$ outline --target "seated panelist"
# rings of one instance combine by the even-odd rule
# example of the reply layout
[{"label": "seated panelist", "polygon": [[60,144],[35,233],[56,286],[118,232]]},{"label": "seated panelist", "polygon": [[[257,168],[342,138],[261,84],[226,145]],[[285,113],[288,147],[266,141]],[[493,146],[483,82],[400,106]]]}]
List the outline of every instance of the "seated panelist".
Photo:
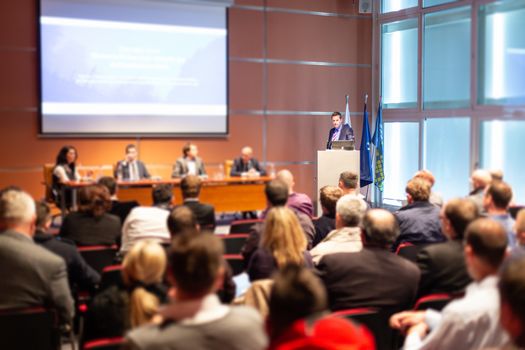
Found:
[{"label": "seated panelist", "polygon": [[202,159],[198,155],[198,149],[196,145],[192,143],[187,143],[182,150],[183,156],[176,160],[172,173],[172,178],[179,178],[183,177],[187,175],[195,175],[203,177],[207,176]]},{"label": "seated panelist", "polygon": [[240,157],[235,159],[232,167],[230,172],[230,176],[234,177],[235,176],[240,176],[244,173],[257,173],[262,176],[266,175],[265,169],[261,167],[257,159],[253,158],[253,151],[251,147],[246,146],[242,148]]},{"label": "seated panelist", "polygon": [[115,173],[115,177],[122,180],[138,180],[151,177],[144,163],[137,159],[138,157],[138,152],[136,147],[133,143],[126,146],[126,154],[125,159],[118,162],[116,168]]},{"label": "seated panelist", "polygon": [[331,116],[332,123],[333,127],[329,133],[326,149],[332,149],[332,142],[339,140],[354,140],[354,133],[352,128],[348,124],[344,124],[342,116],[339,112],[333,112]]}]

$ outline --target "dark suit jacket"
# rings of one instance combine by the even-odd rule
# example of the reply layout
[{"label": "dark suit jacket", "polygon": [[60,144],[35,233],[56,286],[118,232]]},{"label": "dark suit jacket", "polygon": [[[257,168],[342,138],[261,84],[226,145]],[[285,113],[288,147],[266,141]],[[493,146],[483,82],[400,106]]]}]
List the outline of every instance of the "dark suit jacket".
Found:
[{"label": "dark suit jacket", "polygon": [[326,255],[322,258],[317,267],[319,274],[325,285],[328,293],[330,309],[335,310],[362,307],[371,307],[386,308],[399,307],[404,310],[410,308],[415,300],[420,276],[420,272],[415,264],[384,249],[372,247],[365,247],[361,252],[353,253],[338,253]]},{"label": "dark suit jacket", "polygon": [[216,225],[215,218],[215,214],[214,207],[208,204],[201,203],[196,200],[185,200],[182,204],[191,209],[197,218],[197,220],[202,229],[209,229],[213,230]]},{"label": "dark suit jacket", "polygon": [[[354,133],[352,128],[347,124],[343,124],[341,128],[342,128],[340,132],[338,140],[354,140]],[[331,150],[332,146],[332,137],[335,131],[335,128],[331,128],[333,129],[330,129],[326,148]]]},{"label": "dark suit jacket", "polygon": [[328,234],[330,232],[335,229],[335,218],[332,218],[323,214],[322,216],[315,220],[313,222],[315,229],[315,233],[312,245],[314,247],[324,239]]},{"label": "dark suit jacket", "polygon": [[241,176],[242,173],[250,170],[253,169],[260,173],[261,177],[266,175],[266,171],[262,168],[257,160],[258,159],[252,158],[245,164],[241,156],[240,158],[235,159],[232,167],[230,172],[230,176]]},{"label": "dark suit jacket", "polygon": [[[183,157],[182,157],[178,159],[177,158],[175,165],[173,166],[172,177],[173,178],[178,178],[187,175],[188,171],[189,171],[187,163],[187,159]],[[198,176],[206,175],[206,173],[202,159],[198,157],[197,156],[195,160],[196,166],[196,171]]]},{"label": "dark suit jacket", "polygon": [[454,240],[443,243],[427,245],[417,254],[417,265],[419,266],[421,273],[418,295],[422,296],[434,293],[451,293],[462,292],[471,281],[466,268],[462,242],[459,240]]},{"label": "dark suit jacket", "polygon": [[120,219],[114,215],[108,214],[107,213],[98,218],[96,218],[87,213],[81,212],[72,212],[65,217],[60,230],[60,236],[72,240],[78,245],[82,246],[91,245],[111,245],[116,243],[118,238],[121,234],[121,226]]},{"label": "dark suit jacket", "polygon": [[[115,169],[115,177],[119,177],[117,176],[119,172],[120,170],[122,173],[122,179],[125,180],[129,180],[130,178],[130,172],[131,170],[130,163],[124,160],[122,160],[117,163],[117,165]],[[151,177],[146,167],[142,161],[136,160],[139,177],[141,179],[145,178],[149,178]]]},{"label": "dark suit jacket", "polygon": [[35,242],[64,259],[67,269],[70,288],[75,291],[78,287],[85,290],[94,290],[95,286],[100,282],[100,275],[92,268],[87,264],[80,254],[72,241],[62,240],[50,234],[40,231],[36,231],[34,238]]},{"label": "dark suit jacket", "polygon": [[61,322],[69,323],[73,315],[73,302],[67,280],[66,266],[63,259],[51,252],[39,246],[29,237],[16,232],[8,230],[0,233],[0,309],[7,308],[21,308],[35,306],[50,306],[57,309]]}]

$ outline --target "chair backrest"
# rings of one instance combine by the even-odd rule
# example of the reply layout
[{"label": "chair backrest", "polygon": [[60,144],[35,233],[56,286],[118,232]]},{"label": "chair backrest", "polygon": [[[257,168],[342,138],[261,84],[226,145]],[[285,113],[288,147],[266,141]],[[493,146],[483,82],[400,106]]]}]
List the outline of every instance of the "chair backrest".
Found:
[{"label": "chair backrest", "polygon": [[228,262],[232,270],[232,272],[234,276],[240,274],[244,271],[244,265],[243,256],[238,254],[227,254],[223,255],[224,259]]},{"label": "chair backrest", "polygon": [[224,163],[224,175],[225,177],[229,177],[230,176],[231,168],[233,167],[234,161],[232,160],[225,160]]},{"label": "chair backrest", "polygon": [[45,198],[46,202],[50,202],[48,203],[54,202],[54,198],[52,190],[52,183],[54,164],[44,164],[43,167],[43,177],[45,188]]},{"label": "chair backrest", "polygon": [[332,315],[338,317],[342,317],[366,326],[374,336],[377,350],[390,350],[399,348],[398,344],[399,342],[400,336],[399,332],[389,327],[389,317],[397,310],[370,308],[356,308],[354,309],[343,310],[332,313]]},{"label": "chair backrest", "polygon": [[255,224],[264,221],[261,219],[250,219],[248,220],[237,220],[233,221],[230,225],[230,233],[243,233],[250,232],[251,227]]},{"label": "chair backrest", "polygon": [[248,234],[231,234],[227,235],[221,235],[222,240],[224,244],[225,250],[225,254],[240,254],[241,250],[249,236]]},{"label": "chair backrest", "polygon": [[418,299],[414,307],[414,310],[425,310],[431,308],[438,311],[442,310],[453,298],[453,296],[449,294],[445,293],[435,293],[437,294],[432,294],[424,296]]},{"label": "chair backrest", "polygon": [[103,290],[109,287],[114,285],[121,286],[123,285],[122,270],[122,265],[111,265],[103,268],[101,275],[100,290]]},{"label": "chair backrest", "polygon": [[422,248],[426,246],[427,245],[412,245],[414,244],[408,242],[404,242],[399,245],[396,251],[396,254],[410,261],[415,262],[417,261],[417,256],[419,252]]},{"label": "chair backrest", "polygon": [[117,246],[115,245],[108,246],[102,245],[96,245],[94,246],[86,246],[78,247],[79,252],[85,260],[88,265],[89,265],[98,272],[101,273],[104,268],[105,267],[113,264],[117,251]]},{"label": "chair backrest", "polygon": [[92,349],[93,350],[117,350],[121,349],[124,342],[124,337],[113,337],[111,338],[102,338],[89,341],[84,344],[83,349],[86,350]]},{"label": "chair backrest", "polygon": [[56,350],[60,348],[60,334],[56,314],[53,310],[49,310],[42,307],[32,307],[30,308],[0,310],[0,328],[1,332],[0,341],[0,349],[20,349],[43,350]]}]

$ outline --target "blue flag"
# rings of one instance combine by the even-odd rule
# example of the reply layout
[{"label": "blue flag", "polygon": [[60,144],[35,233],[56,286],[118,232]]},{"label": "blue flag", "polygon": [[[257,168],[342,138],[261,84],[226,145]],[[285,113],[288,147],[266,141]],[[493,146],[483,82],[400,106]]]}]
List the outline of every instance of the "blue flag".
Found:
[{"label": "blue flag", "polygon": [[362,135],[360,149],[360,186],[364,187],[372,183],[373,183],[373,172],[371,159],[370,154],[371,139],[369,127],[367,108],[367,105],[365,101],[363,123]]},{"label": "blue flag", "polygon": [[384,136],[382,118],[382,105],[380,101],[379,105],[376,120],[375,129],[372,141],[375,146],[375,170],[374,183],[375,185],[382,193],[384,189]]}]

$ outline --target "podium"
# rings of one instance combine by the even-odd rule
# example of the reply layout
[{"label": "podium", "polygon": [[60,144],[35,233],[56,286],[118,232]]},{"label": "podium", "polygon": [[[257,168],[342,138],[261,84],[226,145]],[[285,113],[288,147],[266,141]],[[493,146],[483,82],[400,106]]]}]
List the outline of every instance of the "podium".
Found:
[{"label": "podium", "polygon": [[322,215],[322,210],[319,195],[319,190],[326,185],[334,186],[338,186],[339,176],[344,171],[351,171],[357,174],[358,178],[358,188],[359,190],[360,166],[360,150],[322,150],[317,152],[317,196],[318,196],[317,213],[318,217]]}]

